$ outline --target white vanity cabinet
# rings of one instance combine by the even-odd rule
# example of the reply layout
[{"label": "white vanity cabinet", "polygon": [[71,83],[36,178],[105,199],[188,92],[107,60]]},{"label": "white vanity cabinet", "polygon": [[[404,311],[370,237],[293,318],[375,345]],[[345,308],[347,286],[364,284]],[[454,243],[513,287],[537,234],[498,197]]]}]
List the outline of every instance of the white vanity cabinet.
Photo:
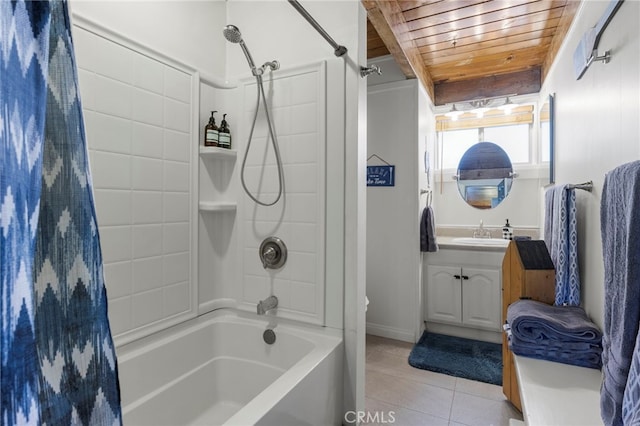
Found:
[{"label": "white vanity cabinet", "polygon": [[427,321],[435,321],[458,324],[462,322],[462,289],[459,276],[461,272],[461,267],[438,265],[429,265],[427,270],[426,303],[426,317]]},{"label": "white vanity cabinet", "polygon": [[[504,249],[493,248],[486,250],[475,248],[444,248],[437,252],[427,254],[424,288],[425,302],[425,317],[427,328],[435,332],[460,335],[462,337],[475,337],[476,333],[469,329],[476,329],[499,333],[486,340],[495,340],[501,331],[501,265],[504,254]],[[445,329],[437,325],[454,326]]]},{"label": "white vanity cabinet", "polygon": [[465,325],[493,330],[501,332],[501,292],[500,269],[463,268],[462,295],[462,308],[463,312],[462,323]]}]

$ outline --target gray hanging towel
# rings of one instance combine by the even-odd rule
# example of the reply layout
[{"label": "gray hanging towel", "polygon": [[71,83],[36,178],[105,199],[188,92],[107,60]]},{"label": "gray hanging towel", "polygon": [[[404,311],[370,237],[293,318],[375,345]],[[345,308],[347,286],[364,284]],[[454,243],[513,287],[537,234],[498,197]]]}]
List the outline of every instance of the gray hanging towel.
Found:
[{"label": "gray hanging towel", "polygon": [[637,258],[640,248],[640,160],[622,165],[607,173],[603,185],[600,211],[602,246],[604,265],[604,317],[602,367],[603,379],[601,391],[601,408],[602,418],[605,425],[626,425],[637,424],[640,413],[638,405],[640,390],[640,348],[638,344],[640,313],[640,267]]},{"label": "gray hanging towel", "polygon": [[420,247],[422,252],[434,252],[438,251],[438,246],[436,241],[435,224],[433,211],[431,205],[424,208],[421,218],[420,225]]}]

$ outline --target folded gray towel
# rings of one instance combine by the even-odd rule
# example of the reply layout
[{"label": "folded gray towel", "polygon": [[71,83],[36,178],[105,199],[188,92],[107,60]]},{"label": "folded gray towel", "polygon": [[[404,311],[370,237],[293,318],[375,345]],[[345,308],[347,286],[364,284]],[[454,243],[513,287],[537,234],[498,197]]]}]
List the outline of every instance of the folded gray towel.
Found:
[{"label": "folded gray towel", "polygon": [[589,318],[583,308],[576,306],[554,306],[532,300],[525,299],[514,302],[507,309],[507,319],[512,331],[520,340],[533,343],[544,343],[549,340],[564,342],[583,342],[600,344],[602,335],[599,329]]}]

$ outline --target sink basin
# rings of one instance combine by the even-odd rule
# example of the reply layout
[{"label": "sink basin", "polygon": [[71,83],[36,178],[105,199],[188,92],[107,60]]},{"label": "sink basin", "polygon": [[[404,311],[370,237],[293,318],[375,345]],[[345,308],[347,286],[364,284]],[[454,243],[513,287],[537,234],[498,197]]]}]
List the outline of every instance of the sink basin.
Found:
[{"label": "sink basin", "polygon": [[470,245],[479,246],[489,246],[504,247],[508,246],[510,240],[498,238],[483,238],[463,237],[455,238],[451,241],[456,244]]}]

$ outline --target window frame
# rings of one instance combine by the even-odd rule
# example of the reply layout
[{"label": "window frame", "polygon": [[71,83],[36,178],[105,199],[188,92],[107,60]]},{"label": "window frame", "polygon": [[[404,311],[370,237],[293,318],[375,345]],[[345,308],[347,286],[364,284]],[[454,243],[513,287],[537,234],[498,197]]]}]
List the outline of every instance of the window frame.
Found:
[{"label": "window frame", "polygon": [[436,123],[436,150],[435,169],[441,172],[455,172],[455,168],[442,168],[444,143],[443,138],[445,132],[449,131],[467,129],[477,129],[479,142],[483,141],[484,130],[488,127],[504,126],[522,124],[528,124],[528,151],[529,161],[514,163],[520,169],[538,169],[550,163],[541,161],[540,148],[536,142],[537,135],[537,118],[535,112],[535,103],[531,104],[521,105],[513,109],[510,114],[505,114],[502,110],[497,108],[486,111],[483,117],[479,118],[472,112],[465,112],[454,119],[443,113],[435,115]]}]

